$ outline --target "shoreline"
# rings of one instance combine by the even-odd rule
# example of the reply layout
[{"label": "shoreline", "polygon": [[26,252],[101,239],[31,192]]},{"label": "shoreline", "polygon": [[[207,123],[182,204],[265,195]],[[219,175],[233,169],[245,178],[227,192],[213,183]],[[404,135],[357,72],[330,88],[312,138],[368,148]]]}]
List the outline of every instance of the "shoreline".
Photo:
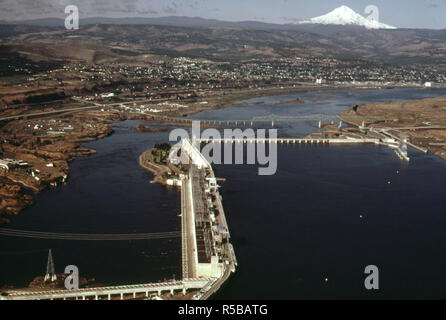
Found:
[{"label": "shoreline", "polygon": [[[21,211],[30,206],[36,201],[35,196],[50,189],[57,187],[65,182],[71,170],[69,163],[78,157],[91,155],[96,153],[96,151],[82,146],[82,142],[88,142],[103,139],[114,132],[109,126],[104,125],[100,125],[92,132],[84,133],[82,130],[79,134],[71,135],[65,139],[59,136],[47,136],[44,138],[33,136],[27,139],[27,136],[17,137],[25,142],[18,146],[11,144],[6,144],[2,145],[3,155],[4,159],[10,158],[14,160],[2,160],[2,162],[7,161],[19,160],[23,161],[21,165],[7,163],[9,168],[4,168],[0,169],[0,194],[3,198],[0,202],[0,225],[8,224],[10,217],[20,213]],[[18,122],[15,125],[19,127],[24,123]],[[14,188],[14,194],[7,191]]]},{"label": "shoreline", "polygon": [[161,176],[165,173],[171,173],[172,171],[169,167],[162,165],[158,165],[152,162],[152,155],[151,153],[154,148],[152,148],[143,152],[138,158],[138,162],[141,167],[147,171],[153,174],[154,176],[153,182],[158,183],[164,186],[168,186],[167,181],[168,180],[164,178]]},{"label": "shoreline", "polygon": [[[146,114],[141,114],[135,115],[130,113],[87,111],[85,110],[79,113],[67,113],[76,121],[93,120],[106,127],[106,132],[90,132],[75,139],[60,142],[67,144],[69,150],[65,150],[64,154],[70,154],[64,166],[64,174],[68,176],[70,171],[69,162],[80,156],[87,156],[97,151],[86,148],[80,143],[99,140],[113,133],[110,124],[121,121],[132,120],[176,126],[188,126],[178,120],[172,121],[172,119],[168,120],[157,119],[158,116]],[[345,86],[346,87],[318,86],[302,87],[294,87],[251,89],[230,90],[227,95],[211,97],[209,100],[217,100],[207,105],[201,105],[193,107],[185,111],[181,110],[165,115],[167,117],[191,115],[207,110],[215,110],[230,107],[242,107],[247,104],[242,101],[252,99],[258,97],[276,96],[295,93],[300,93],[316,91],[345,90],[357,90],[386,89],[384,88],[369,88]],[[0,222],[8,219],[12,215],[16,215],[26,207],[14,211],[0,213]],[[4,184],[9,185],[20,185],[20,179],[10,180],[7,175],[4,175]],[[343,118],[344,122],[355,124],[342,116],[352,107],[348,107],[345,111],[338,115]],[[43,192],[51,187],[47,186],[39,189],[37,193]],[[27,190],[34,190],[25,186],[30,184],[24,183],[20,186]],[[63,118],[68,114],[61,114],[53,118]],[[446,154],[441,155],[434,153],[446,160]],[[22,120],[10,122],[18,125]],[[206,127],[217,128],[214,126],[205,124]],[[17,196],[9,200],[18,200]],[[75,144],[70,149],[69,144]],[[56,186],[60,182],[54,182]],[[204,96],[201,98],[205,99],[208,97]],[[26,208],[30,204],[27,202]],[[419,99],[411,101],[419,101]],[[19,204],[17,208],[21,207]]]},{"label": "shoreline", "polygon": [[383,102],[358,105],[352,105],[340,114],[338,116],[340,120],[362,131],[367,130],[382,132],[399,140],[407,139],[407,145],[425,153],[431,153],[443,160],[446,160],[446,95],[437,97],[412,100],[406,100],[390,102]]},{"label": "shoreline", "polygon": [[[27,177],[22,179],[11,177],[10,172],[6,172],[2,173],[0,168],[2,182],[0,187],[7,188],[15,186],[19,186],[21,190],[15,195],[11,197],[5,196],[8,202],[16,203],[12,209],[7,206],[0,206],[0,225],[6,225],[9,221],[10,217],[18,214],[27,207],[34,205],[36,195],[62,183],[69,177],[70,168],[69,163],[79,157],[95,154],[95,150],[82,146],[82,143],[99,140],[111,135],[113,131],[110,124],[117,122],[128,120],[133,120],[178,126],[186,126],[178,121],[162,121],[158,119],[152,119],[152,115],[147,114],[145,115],[140,114],[136,116],[129,113],[118,113],[109,112],[105,114],[92,110],[88,111],[84,110],[78,113],[74,112],[62,113],[54,116],[46,115],[35,119],[65,119],[66,116],[70,116],[76,123],[83,123],[84,121],[91,120],[98,122],[100,128],[86,134],[78,133],[80,136],[73,139],[59,139],[57,136],[53,138],[59,149],[65,149],[63,153],[54,155],[66,162],[59,165],[62,173],[59,174],[60,179],[44,179],[36,181]],[[208,105],[201,105],[198,107],[191,108],[184,113],[178,111],[167,116],[180,116],[196,114],[202,111],[220,109],[235,106],[243,107],[246,104],[237,102],[263,96],[275,96],[288,93],[307,92],[316,90],[332,90],[337,88],[332,87],[285,87],[281,88],[273,87],[273,88],[229,90],[220,95],[211,96],[210,100],[214,99],[218,100]],[[14,120],[2,125],[1,129],[13,130],[31,119],[24,119],[22,120]],[[42,153],[46,156],[45,148],[35,148],[37,155],[35,161],[46,162],[49,161],[38,157],[39,153]],[[30,191],[34,196],[33,196],[25,201],[21,198]],[[31,152],[25,148],[23,151],[26,155]],[[10,154],[14,154],[18,152],[11,148]],[[206,99],[210,96],[203,96],[202,99]],[[346,88],[339,88],[337,89],[341,90]],[[206,126],[212,128],[216,126]],[[4,146],[0,151],[4,151]],[[21,181],[24,179],[29,181]],[[1,188],[0,193],[3,193]],[[32,185],[38,183],[36,186]]]},{"label": "shoreline", "polygon": [[[149,149],[142,153],[138,158],[138,162],[141,167],[146,170],[150,172],[155,175],[154,181],[163,185],[167,186],[166,180],[162,178],[162,174],[170,169],[166,166],[159,166],[152,163],[148,162],[149,157],[148,157],[153,149]],[[416,104],[419,100],[429,100],[436,101],[436,99],[445,100],[446,96],[442,96],[437,98],[422,99],[410,100],[402,102],[395,102],[396,103],[412,103]],[[380,102],[375,104],[365,104],[361,106],[379,105],[383,105],[395,103],[393,102]],[[348,121],[341,118],[343,114],[351,110],[352,106],[350,107],[338,115],[345,123],[349,123]],[[101,137],[97,136],[97,138],[85,138],[85,141],[93,141],[101,139],[105,137]],[[230,271],[227,276],[221,283],[222,284],[230,277]],[[358,128],[359,125],[352,122],[351,124]],[[215,291],[220,290],[217,287]],[[160,181],[156,181],[158,177]],[[399,129],[396,126],[395,129]],[[47,189],[41,190],[43,191]]]}]

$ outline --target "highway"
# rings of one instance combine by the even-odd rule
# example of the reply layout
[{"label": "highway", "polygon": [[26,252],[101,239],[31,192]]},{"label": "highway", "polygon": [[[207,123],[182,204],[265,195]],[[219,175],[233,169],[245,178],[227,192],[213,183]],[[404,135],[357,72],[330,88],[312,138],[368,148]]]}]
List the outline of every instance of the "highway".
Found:
[{"label": "highway", "polygon": [[[63,109],[43,112],[31,113],[22,114],[0,118],[0,121],[15,120],[21,119],[26,117],[45,116],[53,114],[58,114],[68,112],[72,112],[83,111],[97,108],[101,108],[120,105],[124,104],[133,103],[140,103],[151,102],[164,101],[167,99],[155,99],[151,100],[145,99],[143,100],[136,100],[124,102],[120,102],[112,103],[105,104],[92,102],[94,105],[80,107]],[[80,99],[73,98],[73,100],[84,103],[89,103],[91,102]]]},{"label": "highway", "polygon": [[181,195],[182,201],[182,214],[183,250],[183,278],[195,278],[197,275],[197,260],[196,256],[197,250],[196,238],[195,229],[195,222],[193,206],[192,191],[191,179],[187,175],[182,181]]},{"label": "highway", "polygon": [[92,109],[100,107],[96,105],[92,106],[91,106],[72,108],[64,109],[51,111],[34,113],[23,114],[12,116],[11,116],[0,118],[0,121],[15,120],[21,119],[26,117],[43,116],[47,116],[47,115],[63,113],[68,112],[82,111]]}]

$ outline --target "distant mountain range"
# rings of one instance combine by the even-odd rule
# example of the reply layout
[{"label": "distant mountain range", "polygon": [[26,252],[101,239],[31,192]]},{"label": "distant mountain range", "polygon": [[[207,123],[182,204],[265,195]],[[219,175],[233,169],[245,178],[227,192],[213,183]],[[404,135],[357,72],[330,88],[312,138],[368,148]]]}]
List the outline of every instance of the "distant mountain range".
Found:
[{"label": "distant mountain range", "polygon": [[[0,21],[0,43],[8,44],[8,49],[23,55],[25,51],[39,59],[50,57],[64,59],[68,57],[66,52],[61,49],[73,44],[90,46],[85,51],[75,50],[70,53],[88,56],[87,60],[92,62],[118,59],[130,60],[132,56],[147,55],[177,57],[182,56],[220,61],[242,60],[266,57],[290,57],[303,56],[365,59],[393,63],[446,63],[446,29],[441,30],[393,28],[365,18],[346,7],[340,7],[326,15],[297,23],[275,24],[252,21],[234,22],[176,16],[157,18],[93,18],[81,19],[79,30],[65,30],[63,19],[43,19],[20,22]],[[17,46],[13,49],[10,44]]]},{"label": "distant mountain range", "polygon": [[[182,27],[217,28],[228,28],[258,30],[285,30],[308,31],[313,29],[318,25],[325,26],[329,25],[336,26],[359,27],[366,27],[370,29],[394,29],[394,27],[375,21],[367,19],[345,6],[340,7],[325,15],[296,23],[276,24],[278,23],[267,23],[256,21],[238,21],[236,22],[202,18],[198,17],[174,16],[147,18],[136,17],[120,18],[95,17],[80,19],[80,25],[105,24],[144,25],[152,25]],[[18,21],[14,21],[0,20],[0,24],[17,25],[27,25],[53,27],[64,27],[64,19],[56,18],[45,18],[41,19]]]},{"label": "distant mountain range", "polygon": [[364,27],[370,29],[396,29],[395,27],[388,25],[372,19],[368,19],[357,13],[349,7],[343,5],[326,14],[318,17],[302,21],[298,23],[303,24],[312,24],[335,25],[352,25]]},{"label": "distant mountain range", "polygon": [[[80,25],[103,24],[126,24],[130,25],[137,24],[185,27],[220,28],[236,28],[262,30],[305,30],[316,25],[324,25],[362,27],[370,29],[395,29],[395,27],[370,19],[364,17],[346,6],[342,6],[337,8],[325,15],[296,23],[287,23],[283,24],[271,23],[267,23],[256,21],[240,21],[236,22],[226,21],[196,17],[174,16],[147,18],[134,17],[120,18],[95,17],[80,19]],[[14,21],[0,20],[0,24],[21,24],[52,27],[64,27],[64,19],[56,18],[39,19],[20,21]]]},{"label": "distant mountain range", "polygon": [[[241,28],[260,29],[274,29],[278,28],[287,29],[292,25],[286,25],[266,23],[255,21],[246,21],[234,22],[208,19],[197,17],[175,16],[168,16],[164,17],[143,18],[141,17],[115,18],[100,17],[82,18],[80,20],[80,25],[105,24],[115,24],[136,25],[140,24],[147,25],[173,26],[184,27],[202,27],[206,28],[211,27]],[[0,24],[31,25],[53,27],[64,27],[64,19],[56,18],[42,18],[44,19],[39,19],[20,21],[14,21],[0,20]]]}]

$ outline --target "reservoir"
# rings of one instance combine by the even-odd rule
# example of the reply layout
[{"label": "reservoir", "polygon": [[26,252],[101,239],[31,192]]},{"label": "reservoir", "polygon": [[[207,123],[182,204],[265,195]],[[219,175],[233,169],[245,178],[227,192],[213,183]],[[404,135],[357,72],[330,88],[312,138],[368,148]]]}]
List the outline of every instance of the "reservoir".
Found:
[{"label": "reservoir", "polygon": [[[446,238],[445,192],[446,162],[436,157],[410,149],[411,162],[407,164],[400,161],[392,150],[382,146],[294,146],[278,145],[278,170],[274,176],[259,176],[255,165],[214,165],[216,175],[227,179],[220,190],[239,266],[236,272],[216,295],[215,299],[344,299],[445,298]],[[75,233],[142,233],[180,231],[180,191],[149,183],[153,177],[138,166],[137,157],[155,144],[168,141],[168,132],[137,133],[131,130],[138,122],[126,121],[113,124],[115,133],[108,138],[84,144],[98,153],[71,162],[72,173],[65,185],[36,196],[36,203],[13,218],[7,227],[24,230]],[[48,249],[52,248],[57,273],[61,273],[67,264],[79,266],[80,275],[103,284],[133,284],[181,277],[181,239],[99,242],[25,239],[0,236],[0,285],[27,285],[35,276],[44,275]],[[257,98],[246,101],[247,106],[205,111],[190,117],[202,119],[250,119],[255,116],[295,116],[317,114],[337,115],[350,105],[384,101],[417,99],[445,95],[446,90],[392,89],[388,90],[361,90],[323,91]],[[297,137],[317,131],[317,123],[307,122],[275,123],[279,137]],[[376,265],[380,272],[380,290],[369,291],[364,288],[364,268],[369,265]],[[276,104],[298,97],[306,102],[302,104]]]}]

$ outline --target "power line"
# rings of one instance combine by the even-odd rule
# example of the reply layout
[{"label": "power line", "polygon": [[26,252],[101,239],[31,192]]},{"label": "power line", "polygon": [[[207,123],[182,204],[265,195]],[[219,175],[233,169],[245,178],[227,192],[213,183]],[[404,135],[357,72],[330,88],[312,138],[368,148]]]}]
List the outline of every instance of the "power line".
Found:
[{"label": "power line", "polygon": [[0,235],[15,237],[19,237],[39,239],[65,240],[88,241],[118,241],[139,240],[160,239],[177,238],[182,236],[180,231],[154,233],[117,234],[89,234],[67,233],[58,233],[48,232],[32,231],[4,228],[0,228]]}]

